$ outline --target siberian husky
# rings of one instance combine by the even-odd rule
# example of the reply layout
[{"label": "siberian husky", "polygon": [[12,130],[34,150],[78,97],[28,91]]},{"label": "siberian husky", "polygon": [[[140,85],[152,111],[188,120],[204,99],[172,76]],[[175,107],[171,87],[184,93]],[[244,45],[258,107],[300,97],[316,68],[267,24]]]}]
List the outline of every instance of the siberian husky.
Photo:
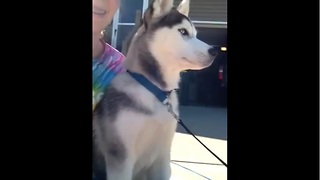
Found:
[{"label": "siberian husky", "polygon": [[[132,77],[128,72],[124,72],[115,77],[109,86],[100,102],[93,113],[93,130],[94,134],[93,143],[94,162],[96,172],[106,172],[106,178],[109,180],[130,180],[134,179],[141,180],[169,180],[171,175],[170,162],[170,153],[171,145],[177,126],[177,120],[168,111],[167,107],[157,99],[155,95]],[[140,74],[161,90],[171,92],[167,99],[171,104],[174,112],[179,116],[177,95],[173,90],[178,88],[178,84],[180,79],[180,72],[186,70],[200,70],[211,65],[218,53],[218,49],[203,42],[196,37],[196,29],[188,17],[189,9],[189,0],[183,0],[177,8],[173,8],[173,0],[154,0],[144,13],[143,24],[137,31],[130,44],[124,66],[129,71]]]}]

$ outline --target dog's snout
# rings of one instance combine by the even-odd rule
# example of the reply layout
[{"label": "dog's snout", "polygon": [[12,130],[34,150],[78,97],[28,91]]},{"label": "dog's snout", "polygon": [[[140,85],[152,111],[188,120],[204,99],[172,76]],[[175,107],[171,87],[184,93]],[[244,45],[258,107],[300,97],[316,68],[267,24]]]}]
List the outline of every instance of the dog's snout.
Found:
[{"label": "dog's snout", "polygon": [[215,56],[217,55],[219,51],[219,47],[211,47],[208,51],[210,55]]}]

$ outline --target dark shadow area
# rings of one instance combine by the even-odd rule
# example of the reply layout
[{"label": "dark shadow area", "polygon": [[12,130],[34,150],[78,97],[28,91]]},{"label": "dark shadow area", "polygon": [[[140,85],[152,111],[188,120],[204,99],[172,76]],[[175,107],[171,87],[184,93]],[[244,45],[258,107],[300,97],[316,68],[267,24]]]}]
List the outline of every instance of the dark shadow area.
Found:
[{"label": "dark shadow area", "polygon": [[[181,106],[180,109],[180,118],[189,129],[197,136],[201,136],[218,139],[225,140],[227,140],[227,109],[225,108],[201,107],[185,106]],[[185,130],[181,125],[178,125],[177,132],[188,134]]]}]

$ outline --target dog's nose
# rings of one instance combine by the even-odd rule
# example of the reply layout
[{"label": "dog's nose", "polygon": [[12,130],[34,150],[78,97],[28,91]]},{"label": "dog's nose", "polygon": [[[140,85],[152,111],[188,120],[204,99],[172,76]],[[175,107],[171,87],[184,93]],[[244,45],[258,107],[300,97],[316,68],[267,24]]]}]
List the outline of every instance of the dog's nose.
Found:
[{"label": "dog's nose", "polygon": [[215,46],[216,47],[211,47],[208,51],[210,55],[215,56],[217,55],[220,49],[219,47]]}]

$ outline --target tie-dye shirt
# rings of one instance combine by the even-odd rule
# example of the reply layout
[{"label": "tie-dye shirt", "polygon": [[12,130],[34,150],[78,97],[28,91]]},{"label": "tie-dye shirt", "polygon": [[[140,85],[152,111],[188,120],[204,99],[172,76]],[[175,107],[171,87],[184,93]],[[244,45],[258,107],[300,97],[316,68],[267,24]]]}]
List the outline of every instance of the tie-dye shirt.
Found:
[{"label": "tie-dye shirt", "polygon": [[123,71],[122,63],[125,57],[117,50],[109,45],[110,44],[105,43],[105,49],[103,53],[99,58],[95,59],[93,59],[92,64],[92,72],[93,82],[92,86],[93,92],[93,110],[99,101],[100,101],[105,90],[110,83],[113,78],[119,73]]}]

